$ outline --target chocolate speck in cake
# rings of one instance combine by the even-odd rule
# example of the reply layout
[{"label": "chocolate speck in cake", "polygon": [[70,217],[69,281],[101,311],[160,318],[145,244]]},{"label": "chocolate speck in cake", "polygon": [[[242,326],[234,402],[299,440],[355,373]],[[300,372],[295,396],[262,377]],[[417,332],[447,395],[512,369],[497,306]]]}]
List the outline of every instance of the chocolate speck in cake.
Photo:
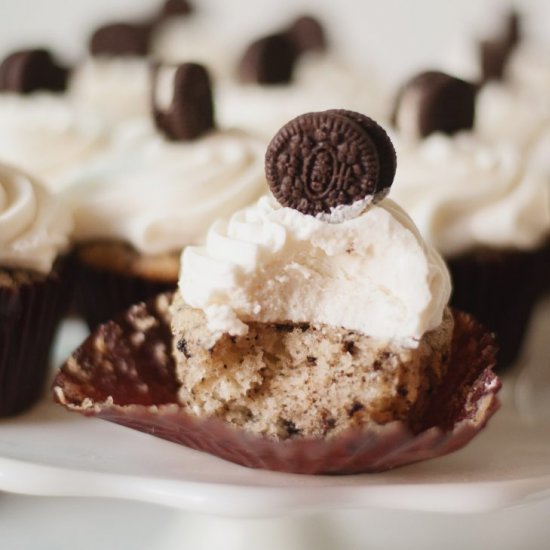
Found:
[{"label": "chocolate speck in cake", "polygon": [[362,410],[365,408],[363,404],[357,401],[354,401],[351,407],[348,412],[349,417],[351,417],[358,412]]},{"label": "chocolate speck in cake", "polygon": [[293,421],[282,419],[282,424],[284,428],[286,431],[288,437],[291,437],[295,435],[300,435],[302,431],[298,429]]},{"label": "chocolate speck in cake", "polygon": [[191,355],[188,350],[187,343],[186,339],[183,337],[178,340],[177,345],[177,349],[184,354],[184,355],[188,360],[191,356]]},{"label": "chocolate speck in cake", "polygon": [[353,354],[355,350],[355,345],[353,341],[344,341],[343,344],[343,351],[352,355],[354,355]]}]

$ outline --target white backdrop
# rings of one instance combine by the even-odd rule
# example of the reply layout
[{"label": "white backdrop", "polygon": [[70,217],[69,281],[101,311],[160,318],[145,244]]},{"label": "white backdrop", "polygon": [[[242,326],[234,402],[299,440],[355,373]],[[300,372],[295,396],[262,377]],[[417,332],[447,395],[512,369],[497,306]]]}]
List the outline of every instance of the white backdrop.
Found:
[{"label": "white backdrop", "polygon": [[[391,79],[400,78],[411,71],[428,66],[439,67],[460,38],[479,36],[485,29],[499,21],[497,16],[513,4],[508,0],[264,0],[193,0],[200,10],[210,13],[214,21],[219,21],[220,32],[239,37],[240,43],[251,37],[275,28],[294,14],[308,10],[325,17],[333,36],[354,60],[366,66],[372,66]],[[15,47],[39,44],[51,45],[56,51],[68,58],[74,58],[83,52],[89,33],[97,22],[114,17],[131,19],[153,10],[159,0],[0,0],[0,56]],[[516,0],[515,5],[529,16],[529,33],[542,38],[550,33],[550,0]]]}]

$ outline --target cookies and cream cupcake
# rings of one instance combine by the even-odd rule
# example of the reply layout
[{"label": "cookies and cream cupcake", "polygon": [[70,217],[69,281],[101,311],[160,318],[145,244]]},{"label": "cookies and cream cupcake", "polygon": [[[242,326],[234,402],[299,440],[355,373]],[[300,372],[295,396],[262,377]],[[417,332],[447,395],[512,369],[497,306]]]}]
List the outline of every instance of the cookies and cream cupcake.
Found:
[{"label": "cookies and cream cupcake", "polygon": [[107,24],[97,29],[92,35],[89,45],[89,56],[75,67],[69,83],[69,92],[75,104],[80,111],[92,113],[105,124],[112,125],[129,118],[145,115],[148,111],[150,100],[150,62],[148,58],[152,28],[151,22],[121,23]]},{"label": "cookies and cream cupcake", "polygon": [[[215,128],[212,98],[208,74],[201,65],[184,64],[178,67],[161,67],[156,72],[155,81],[158,92],[153,117],[135,119],[120,126],[113,138],[113,145],[106,154],[83,167],[66,195],[74,210],[76,223],[74,237],[77,244],[83,279],[80,294],[84,301],[85,315],[91,325],[110,318],[117,310],[177,284],[179,268],[179,255],[184,246],[200,242],[213,219],[226,216],[255,200],[265,188],[263,173],[264,143],[243,131]],[[96,300],[101,289],[105,297]]]},{"label": "cookies and cream cupcake", "polygon": [[8,165],[0,164],[0,416],[14,415],[30,407],[39,397],[44,386],[49,366],[49,352],[58,323],[65,310],[70,294],[71,283],[67,280],[63,258],[69,247],[72,218],[65,204],[57,197],[52,195],[38,180],[26,173]]},{"label": "cookies and cream cupcake", "polygon": [[507,118],[492,117],[503,130],[490,123],[488,110],[501,114],[506,108],[506,97],[499,103],[489,102],[490,94],[481,101],[489,101],[486,110],[476,115],[480,97],[486,92],[469,83],[442,73],[432,72],[417,76],[404,87],[399,97],[395,114],[397,151],[400,159],[400,170],[395,182],[394,196],[408,211],[426,239],[444,255],[450,266],[454,289],[451,304],[473,314],[497,333],[501,343],[501,366],[510,365],[517,358],[532,309],[540,294],[548,273],[545,251],[550,233],[550,165],[549,161],[550,129],[542,120],[535,121],[527,108],[520,110],[515,103]]},{"label": "cookies and cream cupcake", "polygon": [[49,189],[56,192],[64,188],[76,168],[107,146],[106,128],[93,117],[78,112],[65,92],[69,71],[58,64],[45,49],[22,50],[8,56],[0,65],[0,124],[3,130],[0,136],[0,161],[13,164],[38,175]]},{"label": "cookies and cream cupcake", "polygon": [[380,78],[372,74],[367,75],[345,62],[332,46],[324,28],[316,18],[305,15],[296,19],[285,29],[256,39],[246,48],[238,62],[236,73],[220,80],[217,98],[220,119],[225,125],[245,128],[269,139],[286,121],[308,110],[325,110],[337,106],[358,111],[368,110],[378,119],[385,119],[387,115],[384,86]]},{"label": "cookies and cream cupcake", "polygon": [[123,315],[97,329],[73,355],[57,377],[53,388],[56,400],[71,410],[121,423],[248,466],[301,473],[349,473],[381,470],[450,452],[467,443],[481,429],[498,406],[495,396],[500,384],[490,370],[494,363],[494,343],[491,336],[465,314],[451,311],[447,304],[451,288],[448,272],[439,254],[424,241],[408,215],[387,196],[396,168],[395,150],[383,129],[366,116],[345,109],[305,114],[286,124],[271,141],[265,158],[266,176],[273,194],[213,224],[204,245],[184,249],[178,291],[129,308]]}]

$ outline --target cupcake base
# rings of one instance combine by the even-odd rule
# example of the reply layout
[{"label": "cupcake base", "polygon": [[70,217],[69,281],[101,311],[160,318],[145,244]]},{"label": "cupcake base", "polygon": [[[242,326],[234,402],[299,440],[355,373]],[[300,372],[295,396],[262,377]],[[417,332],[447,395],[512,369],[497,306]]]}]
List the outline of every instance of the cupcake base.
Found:
[{"label": "cupcake base", "polygon": [[434,393],[418,428],[414,432],[404,423],[399,421],[349,430],[330,439],[316,438],[295,438],[283,441],[238,430],[218,419],[198,419],[189,415],[177,400],[178,384],[176,380],[174,361],[170,352],[172,344],[169,313],[170,295],[163,295],[152,301],[132,307],[122,316],[99,327],[72,356],[57,376],[53,388],[55,399],[69,410],[115,422],[250,467],[305,474],[346,474],[381,471],[417,461],[444,455],[465,445],[482,429],[500,404],[496,396],[501,384],[492,371],[495,361],[495,349],[493,337],[468,315],[454,311],[455,326],[449,370],[438,390]]},{"label": "cupcake base", "polygon": [[41,395],[48,373],[50,348],[59,323],[65,312],[68,304],[72,283],[68,266],[63,262],[58,262],[50,275],[45,275],[19,270],[0,270],[0,417],[15,415],[27,409],[37,401]]},{"label": "cupcake base", "polygon": [[72,255],[76,268],[78,281],[75,293],[75,312],[83,317],[91,331],[101,323],[113,318],[133,304],[153,297],[160,293],[175,289],[177,283],[179,267],[179,258],[176,254],[149,258],[141,255],[130,246],[123,243],[103,242],[96,242],[79,246]]},{"label": "cupcake base", "polygon": [[498,369],[506,369],[513,365],[518,358],[535,304],[549,287],[550,271],[550,245],[535,251],[524,251],[508,250],[498,251],[480,250],[447,260],[453,283],[452,306],[469,313],[495,333],[499,348]]}]

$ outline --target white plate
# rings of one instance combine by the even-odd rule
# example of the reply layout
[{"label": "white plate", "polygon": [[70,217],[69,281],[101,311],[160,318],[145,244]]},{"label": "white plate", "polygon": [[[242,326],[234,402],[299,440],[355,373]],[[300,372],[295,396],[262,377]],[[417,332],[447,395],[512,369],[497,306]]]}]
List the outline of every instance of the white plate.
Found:
[{"label": "white plate", "polygon": [[[290,515],[295,513],[370,508],[455,512],[464,513],[498,509],[521,503],[529,499],[550,497],[550,424],[533,424],[519,416],[511,405],[505,404],[482,433],[466,448],[449,456],[379,474],[348,476],[301,476],[248,469],[166,441],[97,419],[89,419],[66,411],[46,398],[35,409],[18,418],[0,421],[0,490],[33,495],[99,497],[121,498],[161,504],[190,511],[240,517]],[[83,335],[72,325],[59,344],[58,352],[62,357]]]},{"label": "white plate", "polygon": [[46,401],[21,418],[0,422],[0,490],[35,495],[114,497],[157,503],[192,511],[234,516],[276,516],[308,511],[322,511],[370,507],[467,513],[501,508],[520,503],[530,498],[550,496],[550,429],[545,426],[529,426],[510,410],[502,409],[484,432],[465,449],[450,456],[402,468],[382,474],[339,477],[290,475],[249,469],[102,420],[82,418]]}]

